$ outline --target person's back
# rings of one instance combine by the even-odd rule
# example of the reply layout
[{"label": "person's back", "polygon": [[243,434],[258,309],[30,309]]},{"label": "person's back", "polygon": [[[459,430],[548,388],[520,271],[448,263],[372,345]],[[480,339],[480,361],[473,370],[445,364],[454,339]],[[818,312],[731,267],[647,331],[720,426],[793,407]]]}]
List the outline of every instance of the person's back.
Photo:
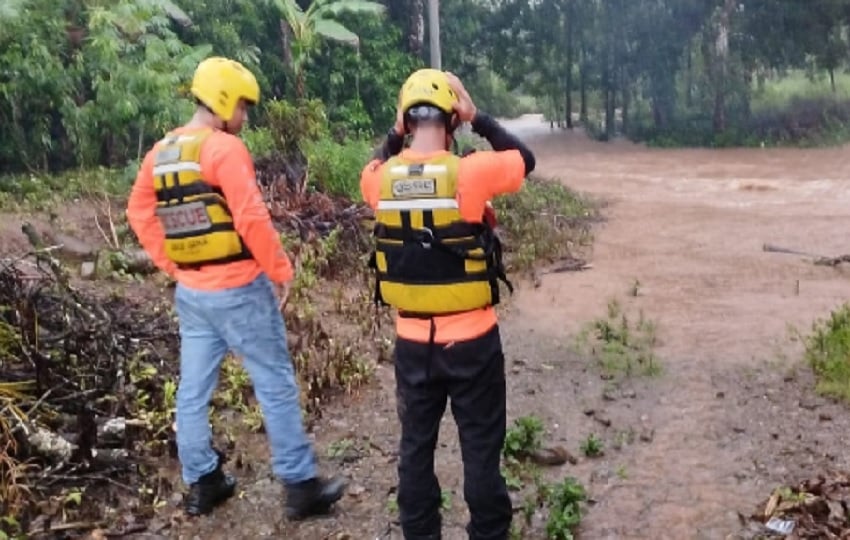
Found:
[{"label": "person's back", "polygon": [[247,108],[259,100],[259,87],[253,75],[238,62],[213,56],[198,64],[191,87],[197,103],[195,114],[187,124],[171,131],[145,155],[127,204],[128,223],[155,264],[177,281],[174,299],[180,330],[180,379],[177,392],[176,421],[178,454],[189,493],[184,500],[184,510],[191,515],[207,514],[235,493],[235,478],[223,472],[223,455],[212,447],[209,420],[209,404],[216,385],[221,362],[229,349],[242,358],[262,409],[271,452],[272,472],[284,483],[287,496],[284,513],[294,520],[326,511],[342,496],[346,484],[338,480],[326,481],[317,475],[314,453],[303,429],[297,384],[287,348],[286,331],[279,304],[285,298],[294,272],[257,187],[251,155],[237,135],[247,118]]},{"label": "person's back", "polygon": [[[140,243],[155,256],[154,260],[179,282],[193,289],[214,290],[243,286],[253,281],[265,270],[273,282],[280,283],[292,280],[293,272],[289,259],[280,247],[279,237],[271,224],[267,209],[254,180],[253,161],[243,141],[235,135],[203,126],[181,126],[174,129],[148,151],[142,162],[128,211],[138,230]],[[154,189],[156,176],[171,174],[180,164],[156,164],[157,155],[176,137],[183,137],[182,145],[193,142],[190,137],[196,140],[200,145],[197,163],[200,167],[199,174],[203,181],[224,198],[230,216],[222,215],[223,223],[216,223],[217,229],[208,242],[200,241],[191,242],[186,233],[209,224],[204,213],[198,213],[196,206],[171,213],[160,211],[165,224],[173,223],[175,232],[174,251],[183,252],[186,262],[181,264],[172,261],[167,252],[170,245],[161,241],[166,236],[159,218],[147,219],[139,217],[144,210],[156,205],[162,191]],[[254,248],[241,255],[243,245],[229,253],[233,259],[225,264],[192,264],[192,256],[205,256],[204,249],[196,249],[196,254],[190,253],[189,245],[204,246],[221,245],[222,236],[232,231],[237,233],[226,241],[232,244],[242,238]],[[184,161],[183,167],[191,171],[196,164]]]},{"label": "person's back", "polygon": [[[467,223],[481,224],[488,201],[499,195],[516,192],[521,188],[525,174],[525,164],[518,150],[492,151],[478,151],[464,157],[453,156],[449,150],[437,150],[429,152],[417,151],[409,148],[402,151],[396,158],[380,164],[374,162],[363,173],[361,183],[363,198],[374,210],[379,211],[381,199],[381,183],[387,172],[396,165],[397,160],[415,164],[424,164],[436,160],[457,160],[457,181],[456,192],[453,196],[459,216]],[[497,322],[497,316],[493,305],[488,304],[478,308],[432,317],[435,325],[435,341],[443,343],[473,338],[483,334]],[[397,317],[396,329],[399,336],[411,340],[429,340],[431,328],[431,319]]]},{"label": "person's back", "polygon": [[[401,89],[396,127],[381,152],[361,173],[361,195],[376,213],[374,267],[377,275],[376,299],[397,308],[394,356],[399,420],[402,428],[398,473],[398,500],[403,534],[407,540],[441,539],[440,488],[434,473],[434,454],[440,422],[449,397],[459,431],[464,468],[464,496],[472,516],[467,528],[470,538],[507,539],[512,515],[511,504],[499,466],[506,427],[504,360],[494,304],[499,302],[499,280],[505,278],[501,264],[501,247],[494,232],[484,218],[491,198],[519,190],[526,175],[534,168],[534,157],[526,147],[485,114],[478,112],[459,80],[437,70],[421,70],[410,76]],[[458,157],[448,151],[454,129],[462,121],[470,121],[475,132],[485,137],[495,149]],[[402,151],[403,134],[411,133],[411,147]]]}]

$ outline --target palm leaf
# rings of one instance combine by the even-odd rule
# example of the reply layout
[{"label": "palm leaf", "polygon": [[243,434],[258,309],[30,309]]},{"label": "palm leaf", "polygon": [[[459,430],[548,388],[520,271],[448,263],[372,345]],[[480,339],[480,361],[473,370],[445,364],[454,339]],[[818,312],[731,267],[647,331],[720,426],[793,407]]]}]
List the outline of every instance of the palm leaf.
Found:
[{"label": "palm leaf", "polygon": [[268,0],[268,3],[277,9],[282,16],[293,29],[304,22],[305,14],[298,4],[293,0]]},{"label": "palm leaf", "polygon": [[162,9],[167,15],[181,25],[185,27],[191,26],[193,22],[186,12],[182,10],[179,6],[170,0],[156,0],[156,5]]},{"label": "palm leaf", "polygon": [[315,31],[322,36],[336,41],[345,43],[356,47],[359,46],[359,37],[351,31],[338,22],[330,19],[320,19],[315,21]]},{"label": "palm leaf", "polygon": [[359,13],[382,14],[386,10],[385,6],[379,3],[366,0],[338,0],[333,2],[321,4],[312,15],[318,19],[323,19],[329,16],[336,15],[345,12]]}]

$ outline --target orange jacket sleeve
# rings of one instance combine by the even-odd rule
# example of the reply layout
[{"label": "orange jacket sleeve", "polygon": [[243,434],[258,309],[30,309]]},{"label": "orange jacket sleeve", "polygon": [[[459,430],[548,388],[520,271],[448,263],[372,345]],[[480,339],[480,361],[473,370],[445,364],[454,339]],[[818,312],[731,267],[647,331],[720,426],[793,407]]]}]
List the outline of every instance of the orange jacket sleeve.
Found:
[{"label": "orange jacket sleeve", "polygon": [[458,197],[461,215],[464,220],[472,222],[480,222],[487,202],[499,195],[516,192],[521,188],[525,177],[525,164],[519,151],[514,149],[502,151],[479,151],[462,158],[459,168]]},{"label": "orange jacket sleeve", "polygon": [[148,254],[155,265],[173,278],[177,267],[166,255],[164,245],[165,233],[155,212],[157,201],[152,173],[153,163],[153,152],[148,152],[142,163],[131,191],[128,201],[126,214],[129,225],[137,237],[141,246]]},{"label": "orange jacket sleeve", "polygon": [[292,264],[282,245],[279,235],[274,227],[269,213],[256,182],[255,168],[248,149],[238,137],[219,132],[214,139],[210,138],[210,162],[213,168],[209,173],[222,190],[233,217],[235,228],[251,252],[254,258],[272,281],[279,284],[290,281],[294,274]]},{"label": "orange jacket sleeve", "polygon": [[361,194],[364,200],[373,210],[376,209],[380,196],[381,170],[382,163],[379,159],[375,159],[366,165],[361,173],[361,178],[360,182]]}]

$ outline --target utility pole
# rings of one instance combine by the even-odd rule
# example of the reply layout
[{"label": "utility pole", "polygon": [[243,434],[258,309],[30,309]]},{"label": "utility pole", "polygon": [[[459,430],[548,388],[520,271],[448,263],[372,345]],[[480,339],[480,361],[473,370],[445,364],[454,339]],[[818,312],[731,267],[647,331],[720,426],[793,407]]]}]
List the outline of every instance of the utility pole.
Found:
[{"label": "utility pole", "polygon": [[429,24],[430,63],[432,68],[442,70],[441,63],[440,27],[439,20],[439,0],[428,0]]}]

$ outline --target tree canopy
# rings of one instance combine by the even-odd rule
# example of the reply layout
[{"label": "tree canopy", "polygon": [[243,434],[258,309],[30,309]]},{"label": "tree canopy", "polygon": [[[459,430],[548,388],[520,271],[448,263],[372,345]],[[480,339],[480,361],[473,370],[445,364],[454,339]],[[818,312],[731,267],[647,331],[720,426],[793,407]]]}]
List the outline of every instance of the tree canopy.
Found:
[{"label": "tree canopy", "polygon": [[[265,125],[265,105],[273,100],[320,99],[333,133],[364,139],[384,132],[392,122],[398,87],[411,71],[428,63],[427,0],[5,0],[0,9],[0,171],[56,171],[71,167],[123,166],[137,159],[150,143],[192,111],[187,89],[197,61],[212,54],[235,57],[257,73],[264,102],[251,120],[254,126]],[[849,0],[540,0],[440,0],[443,66],[460,75],[481,107],[501,116],[539,110],[565,128],[580,122],[602,140],[622,133],[632,137],[673,137],[682,142],[711,142],[732,133],[739,142],[751,137],[794,137],[782,124],[788,113],[771,109],[764,90],[772,80],[823,81],[829,90],[808,113],[812,122],[844,121],[846,101],[842,83],[848,56]]]}]

